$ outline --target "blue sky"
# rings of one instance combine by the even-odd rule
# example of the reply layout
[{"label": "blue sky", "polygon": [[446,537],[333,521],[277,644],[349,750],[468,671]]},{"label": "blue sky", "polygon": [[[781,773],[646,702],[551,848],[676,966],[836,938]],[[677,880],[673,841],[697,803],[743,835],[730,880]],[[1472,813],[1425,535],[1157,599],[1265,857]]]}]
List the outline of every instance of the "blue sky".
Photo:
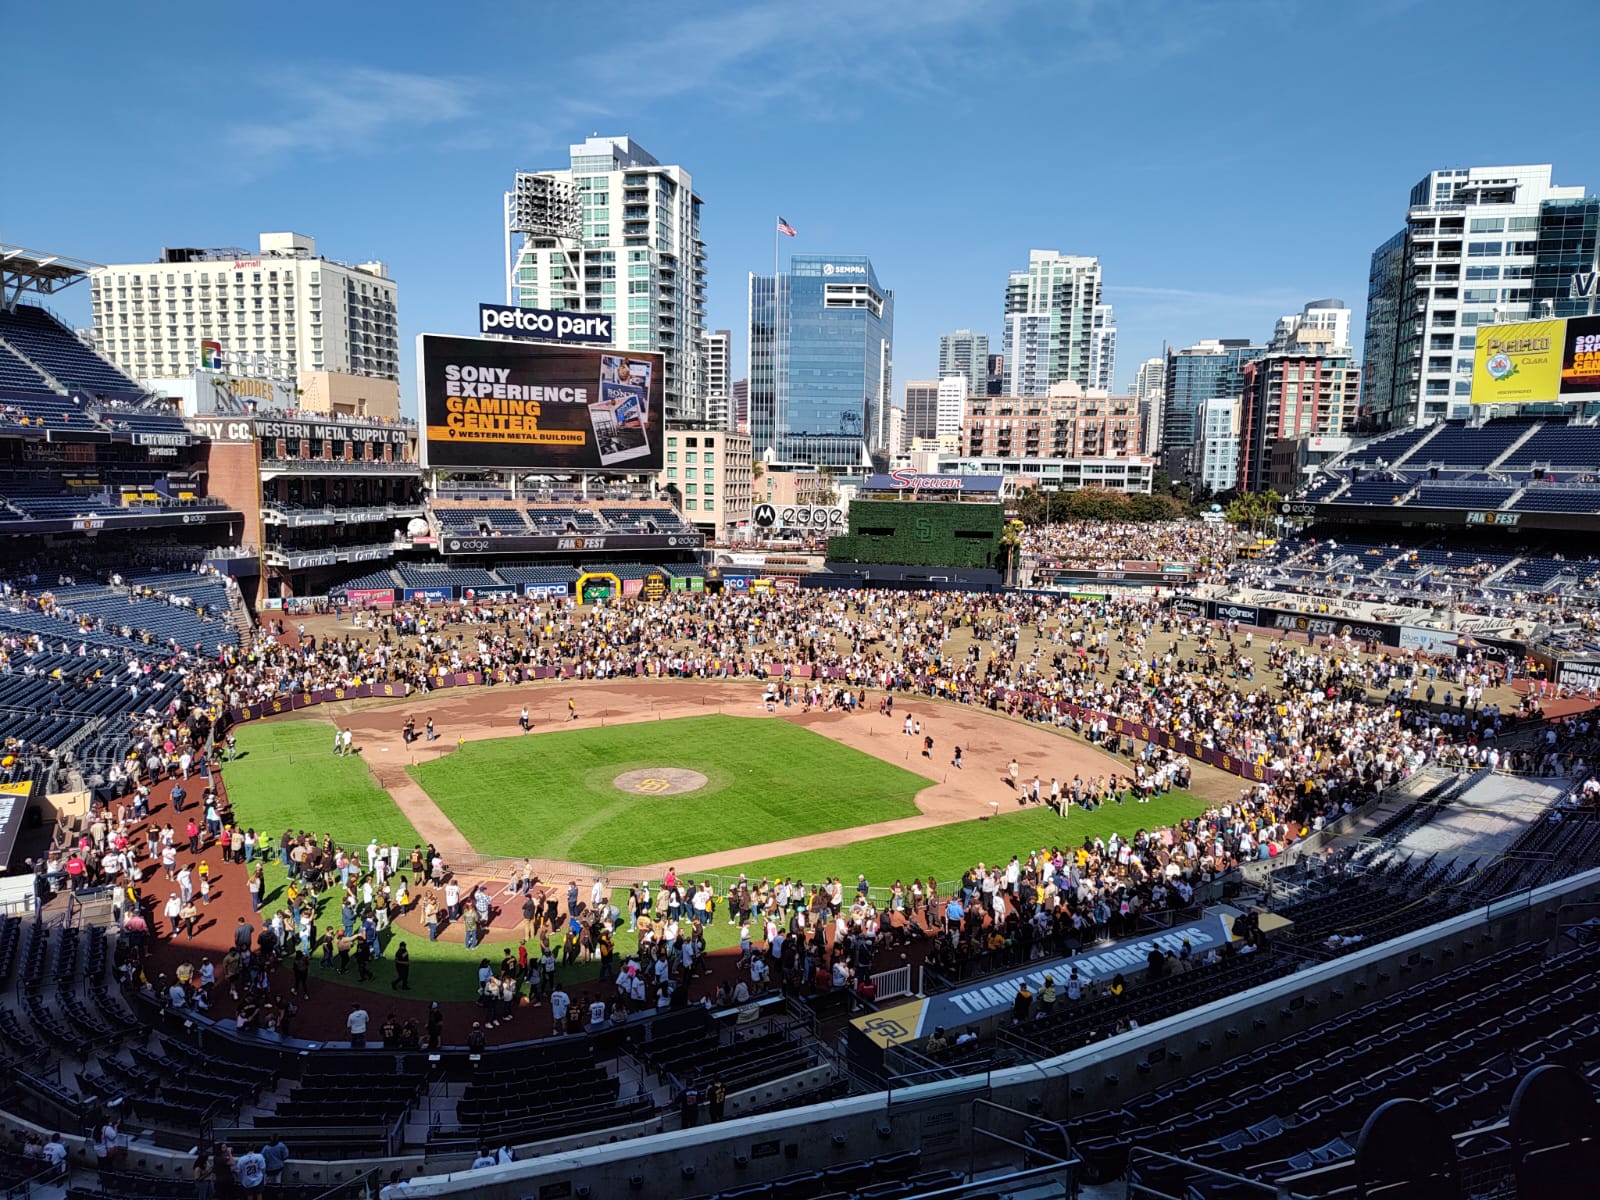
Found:
[{"label": "blue sky", "polygon": [[[1408,188],[1432,167],[1553,161],[1558,183],[1600,188],[1600,139],[1592,135],[1592,12],[1586,4],[1358,1],[1349,4],[1130,0],[811,0],[805,3],[448,5],[11,5],[6,18],[10,68],[10,172],[0,216],[0,240],[102,262],[149,259],[164,245],[252,245],[259,230],[309,232],[331,258],[387,260],[400,285],[404,393],[413,391],[409,351],[415,333],[471,331],[478,302],[503,295],[501,196],[516,171],[565,165],[568,144],[593,132],[629,134],[662,160],[688,167],[705,202],[710,326],[735,330],[735,372],[743,374],[746,272],[770,270],[777,213],[800,230],[785,252],[867,252],[896,298],[896,383],[932,374],[940,332],[965,326],[997,336],[1005,277],[1036,247],[1100,256],[1119,325],[1118,386],[1166,342],[1270,334],[1274,319],[1314,297],[1341,296],[1361,315],[1370,250],[1399,227]],[[88,323],[86,288],[52,302],[70,321]]]}]

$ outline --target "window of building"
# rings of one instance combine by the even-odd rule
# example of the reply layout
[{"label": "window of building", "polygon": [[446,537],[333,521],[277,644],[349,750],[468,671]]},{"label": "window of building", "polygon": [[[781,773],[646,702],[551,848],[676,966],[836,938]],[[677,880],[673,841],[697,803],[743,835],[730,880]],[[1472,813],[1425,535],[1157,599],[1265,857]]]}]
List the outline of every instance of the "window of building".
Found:
[{"label": "window of building", "polygon": [[1500,266],[1468,266],[1464,277],[1469,281],[1478,280],[1496,280],[1500,278]]},{"label": "window of building", "polygon": [[668,450],[666,457],[666,461],[670,464],[677,462],[677,452],[673,450]]},{"label": "window of building", "polygon": [[1474,241],[1468,243],[1468,257],[1500,257],[1504,251],[1504,243],[1500,241]]},{"label": "window of building", "polygon": [[1470,223],[1469,232],[1474,233],[1499,233],[1505,231],[1505,218],[1473,218]]}]

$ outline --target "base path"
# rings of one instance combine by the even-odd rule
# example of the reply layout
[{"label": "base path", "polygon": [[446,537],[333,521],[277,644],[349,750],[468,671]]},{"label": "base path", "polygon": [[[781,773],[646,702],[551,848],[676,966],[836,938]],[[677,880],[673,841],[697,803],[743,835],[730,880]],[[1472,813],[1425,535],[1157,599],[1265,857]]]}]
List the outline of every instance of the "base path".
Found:
[{"label": "base path", "polygon": [[[689,874],[787,854],[846,846],[865,840],[981,818],[1016,807],[1017,793],[1007,784],[1008,763],[1015,757],[1024,786],[1037,775],[1046,791],[1052,775],[1067,785],[1073,777],[1128,773],[1129,765],[1052,728],[1011,719],[982,708],[896,694],[892,717],[876,711],[881,692],[872,692],[865,712],[804,712],[799,705],[768,713],[759,682],[687,679],[631,680],[444,690],[380,707],[349,705],[336,719],[352,729],[374,774],[421,833],[455,862],[478,857],[447,817],[406,772],[404,767],[454,751],[460,741],[539,735],[545,731],[713,715],[784,720],[927,778],[931,782],[915,796],[919,815],[710,853],[668,863],[640,864],[639,876],[656,880],[669,865]],[[1240,781],[1196,765],[1194,790],[1206,800],[1236,796]],[[431,716],[437,739],[405,745],[400,731],[409,717],[420,730]],[[562,874],[587,874],[587,865],[540,860],[547,869]],[[907,714],[922,724],[922,737],[902,733]],[[534,733],[521,735],[517,722],[526,704]],[[923,756],[923,735],[935,739],[931,757]],[[956,746],[962,748],[963,769],[951,765]]]}]

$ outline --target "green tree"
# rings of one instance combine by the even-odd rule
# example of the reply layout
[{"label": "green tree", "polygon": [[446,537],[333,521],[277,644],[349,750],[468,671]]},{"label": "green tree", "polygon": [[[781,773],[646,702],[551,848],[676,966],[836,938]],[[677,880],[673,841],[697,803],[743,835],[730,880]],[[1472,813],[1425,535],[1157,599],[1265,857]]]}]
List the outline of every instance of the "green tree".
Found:
[{"label": "green tree", "polygon": [[1024,526],[1021,520],[1012,519],[1005,523],[1001,541],[1001,546],[1005,553],[1005,573],[1003,577],[1008,586],[1014,586],[1016,578],[1017,555],[1021,542],[1021,536]]}]

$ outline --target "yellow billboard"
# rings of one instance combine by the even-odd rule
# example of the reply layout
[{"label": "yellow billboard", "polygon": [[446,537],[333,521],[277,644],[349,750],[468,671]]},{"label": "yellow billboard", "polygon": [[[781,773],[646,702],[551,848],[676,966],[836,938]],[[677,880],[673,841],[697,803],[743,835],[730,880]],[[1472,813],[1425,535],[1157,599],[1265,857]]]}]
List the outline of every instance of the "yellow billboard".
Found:
[{"label": "yellow billboard", "polygon": [[1483,327],[1478,332],[1475,352],[1471,399],[1472,404],[1520,403],[1558,400],[1561,391],[1562,361],[1566,329],[1565,320],[1543,321]]}]

